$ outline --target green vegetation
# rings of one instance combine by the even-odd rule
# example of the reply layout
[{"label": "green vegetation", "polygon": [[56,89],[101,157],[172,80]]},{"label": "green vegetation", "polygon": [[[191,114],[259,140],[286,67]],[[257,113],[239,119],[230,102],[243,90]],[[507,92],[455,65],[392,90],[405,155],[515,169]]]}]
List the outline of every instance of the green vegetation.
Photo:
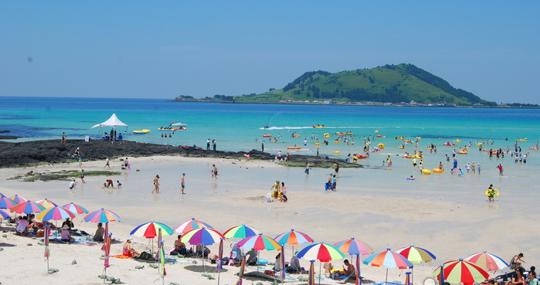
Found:
[{"label": "green vegetation", "polygon": [[[75,170],[64,170],[62,171],[50,172],[46,172],[42,173],[30,171],[24,175],[17,176],[9,178],[11,180],[17,180],[21,179],[25,182],[45,181],[58,180],[69,180],[72,178],[79,178],[82,172]],[[115,171],[84,171],[85,176],[110,176],[119,175],[122,173]]]},{"label": "green vegetation", "polygon": [[483,100],[470,92],[452,87],[447,81],[411,64],[400,64],[398,65],[388,65],[367,69],[362,69],[332,73],[321,71],[307,72],[281,89],[271,89],[267,92],[259,94],[251,94],[234,97],[234,103],[279,103],[294,102],[317,103],[352,103],[365,102],[388,103],[404,103],[435,104],[469,106],[474,105],[493,106],[497,104]]}]

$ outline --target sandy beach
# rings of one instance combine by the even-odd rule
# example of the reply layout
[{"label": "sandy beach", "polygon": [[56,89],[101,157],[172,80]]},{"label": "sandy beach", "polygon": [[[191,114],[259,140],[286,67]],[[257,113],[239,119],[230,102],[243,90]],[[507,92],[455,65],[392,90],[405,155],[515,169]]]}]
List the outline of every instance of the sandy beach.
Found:
[{"label": "sandy beach", "polygon": [[[203,220],[221,231],[238,224],[247,224],[273,237],[292,228],[308,233],[317,241],[337,242],[353,236],[366,242],[378,250],[387,248],[398,249],[412,244],[430,249],[437,257],[437,261],[430,264],[416,266],[414,271],[417,282],[431,276],[433,267],[447,260],[460,258],[484,250],[496,253],[507,260],[519,252],[525,252],[528,265],[539,264],[540,250],[536,247],[539,230],[531,225],[535,218],[539,193],[531,190],[531,185],[537,185],[532,169],[519,169],[509,166],[508,176],[499,177],[494,169],[487,170],[480,176],[467,175],[462,177],[448,175],[417,176],[416,181],[405,181],[410,172],[409,160],[396,159],[392,170],[382,169],[343,169],[338,173],[338,192],[326,193],[323,187],[331,169],[312,169],[310,175],[304,175],[303,169],[282,167],[271,162],[261,161],[155,156],[142,158],[130,158],[132,168],[111,179],[123,182],[122,188],[112,190],[103,188],[104,177],[87,177],[85,185],[79,182],[74,190],[68,190],[68,181],[28,182],[7,179],[31,171],[49,171],[78,169],[79,165],[75,163],[4,169],[0,170],[0,192],[9,196],[16,193],[28,199],[36,200],[47,198],[60,204],[76,202],[91,210],[105,208],[113,210],[123,218],[122,222],[111,224],[110,228],[115,238],[124,241],[136,225],[153,220],[160,221],[174,227],[193,217]],[[101,284],[97,276],[102,273],[102,253],[97,246],[53,244],[51,248],[51,266],[60,270],[56,274],[46,275],[42,248],[36,239],[17,237],[11,232],[4,232],[0,238],[0,243],[15,246],[5,246],[0,253],[0,268],[14,268],[9,274],[3,274],[0,281],[4,284],[33,284],[44,281],[60,284]],[[113,259],[108,272],[128,284],[161,284],[157,270],[146,265],[144,269],[134,269],[141,263],[131,260]],[[176,264],[167,265],[166,284],[216,284],[216,282],[184,268],[191,260],[184,260]],[[285,181],[288,188],[288,203],[265,203],[264,198],[275,180]],[[496,184],[503,194],[495,203],[488,203],[482,193],[490,182]],[[385,270],[363,266],[363,276],[369,280],[384,281]],[[238,267],[226,267],[227,271],[221,275],[222,284],[234,284]],[[84,162],[84,170],[104,170],[104,161]],[[158,173],[161,178],[161,194],[152,194],[152,177]],[[75,226],[92,234],[95,230],[95,224],[83,223],[80,218],[75,220]],[[182,172],[186,173],[186,195],[179,194],[179,179]],[[404,281],[403,271],[390,270],[388,279]],[[135,248],[142,250],[149,246],[149,241],[134,237]],[[210,178],[210,166],[216,164],[220,173],[217,179]],[[276,252],[263,252],[261,256],[273,263]],[[111,254],[120,254],[122,243],[112,245]],[[166,237],[166,250],[172,249],[174,237]],[[120,171],[120,160],[112,160],[112,169]],[[231,248],[231,241],[224,246],[227,254]],[[334,261],[334,266],[341,267],[342,261]],[[212,253],[217,253],[217,246],[212,246]],[[308,267],[307,261],[302,261],[303,266]]]}]

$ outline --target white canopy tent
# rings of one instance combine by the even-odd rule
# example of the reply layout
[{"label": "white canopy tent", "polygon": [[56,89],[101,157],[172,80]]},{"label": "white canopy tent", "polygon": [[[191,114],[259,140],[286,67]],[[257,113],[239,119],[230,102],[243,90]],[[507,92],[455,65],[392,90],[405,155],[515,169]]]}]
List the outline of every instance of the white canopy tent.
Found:
[{"label": "white canopy tent", "polygon": [[91,128],[104,127],[127,127],[128,125],[123,122],[117,117],[115,113],[113,113],[109,119],[101,123],[95,125]]}]

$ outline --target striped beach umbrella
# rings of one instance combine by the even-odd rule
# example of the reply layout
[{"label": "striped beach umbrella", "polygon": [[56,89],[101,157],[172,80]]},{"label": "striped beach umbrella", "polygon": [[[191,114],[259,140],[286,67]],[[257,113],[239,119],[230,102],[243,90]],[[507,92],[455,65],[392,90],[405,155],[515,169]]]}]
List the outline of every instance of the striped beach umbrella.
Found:
[{"label": "striped beach umbrella", "polygon": [[89,211],[85,208],[75,203],[71,202],[71,203],[64,205],[61,207],[77,215],[83,214],[87,214]]},{"label": "striped beach umbrella", "polygon": [[335,246],[339,248],[342,252],[348,254],[352,256],[356,256],[355,264],[356,268],[355,284],[357,285],[361,284],[361,256],[365,256],[372,253],[372,248],[366,243],[353,237],[352,238],[336,243]]},{"label": "striped beach umbrella", "polygon": [[16,203],[8,197],[6,196],[2,197],[0,197],[0,209],[7,209],[11,208],[16,205]]},{"label": "striped beach umbrella", "polygon": [[[471,285],[485,281],[489,278],[489,273],[477,265],[461,259],[460,260],[446,261],[442,266],[442,273],[444,276],[444,281],[451,284],[456,284]],[[433,273],[438,280],[440,278],[441,272],[440,268],[436,268]]]},{"label": "striped beach umbrella", "polygon": [[373,251],[371,247],[366,243],[353,237],[352,238],[338,242],[334,244],[337,247],[344,253],[348,254],[352,256],[358,256],[356,255],[365,256],[370,255]]},{"label": "striped beach umbrella", "polygon": [[44,210],[36,216],[36,219],[40,220],[44,222],[52,220],[57,221],[64,220],[68,218],[74,218],[75,216],[73,213],[68,210],[64,209],[61,207],[55,206],[57,207],[48,208]]},{"label": "striped beach umbrella", "polygon": [[121,220],[119,216],[115,213],[113,211],[102,208],[100,209],[89,213],[82,219],[86,222],[97,223],[107,223]]},{"label": "striped beach umbrella", "polygon": [[158,231],[161,230],[161,234],[164,236],[169,236],[173,234],[174,230],[165,224],[164,224],[160,222],[148,222],[135,227],[130,233],[130,235],[134,236],[143,237],[148,239],[157,237],[158,235]]},{"label": "striped beach umbrella", "polygon": [[299,258],[305,259],[310,261],[310,268],[309,275],[311,279],[309,283],[314,284],[314,278],[311,277],[314,276],[314,262],[319,260],[319,285],[321,281],[321,264],[324,262],[329,262],[333,260],[339,260],[345,258],[345,254],[336,247],[330,244],[322,242],[317,243],[312,243],[306,246],[295,255]]},{"label": "striped beach umbrella", "polygon": [[322,242],[317,243],[313,243],[306,246],[297,253],[297,257],[308,260],[314,260],[322,262],[329,262],[333,260],[339,260],[345,258],[345,254],[336,247],[330,244]]},{"label": "striped beach umbrella", "polygon": [[11,212],[14,212],[18,214],[35,214],[39,213],[45,209],[44,207],[30,200],[27,200],[16,205],[11,208],[10,209]]},{"label": "striped beach umbrella", "polygon": [[41,200],[36,201],[36,203],[37,203],[46,208],[50,208],[58,206],[57,204],[46,198]]},{"label": "striped beach umbrella", "polygon": [[246,225],[243,224],[238,226],[232,227],[227,230],[223,233],[223,236],[228,239],[243,239],[249,237],[258,235],[259,231],[256,230]]},{"label": "striped beach umbrella", "polygon": [[289,231],[281,234],[277,236],[276,236],[275,240],[281,245],[284,246],[286,245],[297,246],[308,243],[312,243],[314,240],[308,235],[302,232],[292,229]]},{"label": "striped beach umbrella", "polygon": [[204,227],[208,229],[212,229],[214,228],[210,225],[202,221],[198,220],[194,218],[191,218],[191,219],[183,223],[175,229],[175,233],[176,232],[183,235],[184,234],[192,230],[199,229]]},{"label": "striped beach umbrella", "polygon": [[412,268],[413,264],[404,257],[398,253],[392,251],[388,247],[386,250],[378,252],[373,253],[367,258],[363,262],[364,264],[375,267],[381,267],[390,268],[405,269]]},{"label": "striped beach umbrella", "polygon": [[509,267],[508,263],[498,256],[485,251],[483,252],[474,254],[464,259],[469,262],[470,262],[479,266],[485,270],[495,272],[503,269]]},{"label": "striped beach umbrella", "polygon": [[10,199],[15,203],[13,204],[18,204],[22,202],[24,202],[28,199],[23,198],[25,197],[20,196],[17,194],[13,195]]},{"label": "striped beach umbrella", "polygon": [[372,254],[366,259],[365,259],[363,263],[374,267],[386,267],[385,283],[386,285],[388,278],[388,269],[395,268],[400,269],[404,269],[413,268],[413,264],[409,261],[403,256],[396,252],[391,251],[388,247],[386,250],[380,252],[376,252]]},{"label": "striped beach umbrella", "polygon": [[436,259],[436,256],[432,253],[426,249],[414,246],[407,246],[409,247],[402,248],[396,251],[398,253],[404,257],[413,264],[418,264],[427,263],[432,261]]},{"label": "striped beach umbrella", "polygon": [[237,243],[238,247],[246,251],[253,249],[257,251],[268,250],[280,250],[282,246],[272,238],[268,236],[261,234],[256,235],[258,236],[253,236],[243,239]]},{"label": "striped beach umbrella", "polygon": [[186,242],[192,245],[211,245],[220,241],[224,236],[216,230],[203,227],[203,228],[193,230],[183,235],[181,239],[182,242]]},{"label": "striped beach umbrella", "polygon": [[4,219],[9,219],[10,217],[10,215],[6,212],[2,210],[0,210],[0,217],[2,217]]}]

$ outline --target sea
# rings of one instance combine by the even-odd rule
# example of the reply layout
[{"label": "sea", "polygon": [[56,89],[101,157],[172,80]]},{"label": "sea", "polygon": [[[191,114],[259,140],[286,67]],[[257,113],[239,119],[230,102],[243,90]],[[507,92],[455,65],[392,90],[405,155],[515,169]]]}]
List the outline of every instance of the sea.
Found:
[{"label": "sea", "polygon": [[[285,151],[288,146],[302,146],[299,152],[314,153],[316,148],[312,142],[314,138],[319,138],[321,143],[320,152],[334,155],[360,152],[365,138],[379,136],[379,141],[389,146],[399,146],[402,142],[395,137],[413,138],[420,137],[425,144],[440,144],[449,141],[461,140],[464,144],[492,140],[495,146],[506,146],[519,139],[525,148],[537,144],[540,137],[540,110],[533,109],[411,107],[272,104],[230,104],[175,102],[171,100],[157,99],[76,98],[0,97],[0,130],[10,130],[9,135],[20,136],[20,140],[59,139],[63,131],[70,138],[82,138],[86,135],[99,140],[108,129],[92,128],[95,124],[105,121],[114,113],[129,126],[116,129],[127,139],[144,142],[177,145],[195,145],[205,147],[207,139],[215,139],[218,150],[243,150],[260,149],[264,134],[278,138],[276,143],[266,142],[264,150],[272,152]],[[187,131],[176,131],[170,138],[170,132],[162,132],[157,129],[173,122],[187,123]],[[355,138],[354,144],[334,143],[336,132],[352,132]],[[150,134],[136,135],[131,132],[138,129],[150,129]],[[325,133],[330,135],[328,147],[321,142]],[[319,124],[326,128],[312,128]],[[304,139],[308,140],[308,145],[304,147]]]}]

